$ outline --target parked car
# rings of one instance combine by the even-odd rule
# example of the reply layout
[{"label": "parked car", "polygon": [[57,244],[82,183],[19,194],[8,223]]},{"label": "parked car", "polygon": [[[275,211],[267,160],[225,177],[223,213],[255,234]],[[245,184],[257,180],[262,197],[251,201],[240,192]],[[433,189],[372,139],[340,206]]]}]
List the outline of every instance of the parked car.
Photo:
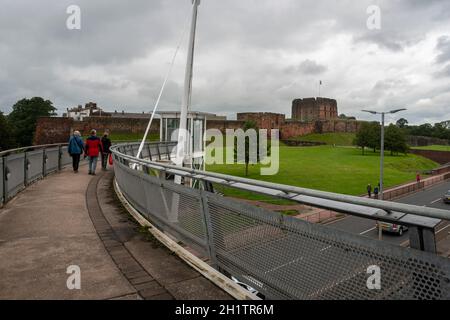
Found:
[{"label": "parked car", "polygon": [[450,191],[449,189],[443,197],[443,202],[446,203],[450,203]]},{"label": "parked car", "polygon": [[408,228],[409,227],[396,224],[384,222],[377,222],[377,226],[376,224],[377,230],[381,225],[382,231],[392,233],[398,234],[399,236],[403,235],[404,232],[408,231]]}]

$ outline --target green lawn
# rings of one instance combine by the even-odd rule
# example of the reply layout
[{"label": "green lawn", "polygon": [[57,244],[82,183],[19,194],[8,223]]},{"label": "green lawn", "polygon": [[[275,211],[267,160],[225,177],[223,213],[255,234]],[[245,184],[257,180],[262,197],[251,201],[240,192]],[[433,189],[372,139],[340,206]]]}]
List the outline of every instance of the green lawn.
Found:
[{"label": "green lawn", "polygon": [[[354,195],[359,195],[365,193],[367,184],[377,185],[379,178],[379,154],[367,150],[364,156],[358,148],[324,146],[312,147],[281,147],[280,149],[280,166],[278,174],[273,176],[260,176],[259,165],[250,165],[248,178],[321,190]],[[428,170],[439,166],[435,162],[419,156],[408,154],[409,155],[385,156],[385,188],[415,180],[416,170]],[[245,174],[244,165],[237,164],[233,165],[208,165],[206,170],[243,177]],[[243,197],[255,200],[267,199],[264,197],[247,193],[234,189],[228,188],[222,191],[229,196]]]},{"label": "green lawn", "polygon": [[355,133],[325,133],[321,134],[311,134],[294,138],[296,140],[303,141],[320,142],[325,143],[328,145],[347,146],[351,146],[355,137]]},{"label": "green lawn", "polygon": [[450,145],[444,146],[446,145],[429,145],[431,146],[416,147],[412,147],[412,149],[424,150],[441,151],[450,151]]}]

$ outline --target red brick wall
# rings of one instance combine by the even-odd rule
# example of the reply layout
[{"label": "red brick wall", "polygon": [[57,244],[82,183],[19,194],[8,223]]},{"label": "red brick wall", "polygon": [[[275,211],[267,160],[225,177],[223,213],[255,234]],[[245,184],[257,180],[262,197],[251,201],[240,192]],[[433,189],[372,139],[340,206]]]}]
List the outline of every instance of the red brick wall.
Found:
[{"label": "red brick wall", "polygon": [[260,129],[266,129],[268,130],[276,128],[280,128],[280,126],[284,124],[286,119],[284,114],[272,113],[237,113],[237,121],[247,121],[251,120],[255,121]]},{"label": "red brick wall", "polygon": [[226,129],[232,129],[236,130],[237,129],[242,128],[245,122],[244,121],[228,120],[208,120],[206,125],[207,129],[219,129],[224,135]]},{"label": "red brick wall", "polygon": [[291,138],[305,135],[310,134],[315,132],[315,123],[313,122],[306,122],[308,123],[297,121],[291,121],[286,123],[280,127],[280,139],[287,139]]},{"label": "red brick wall", "polygon": [[[66,142],[72,130],[79,130],[82,135],[88,135],[91,129],[96,129],[100,134],[107,130],[111,132],[128,133],[143,133],[148,123],[148,119],[133,119],[102,117],[94,117],[86,118],[85,121],[73,121],[73,119],[67,118],[49,117],[51,118],[41,118],[38,120],[35,138],[35,144],[42,144]],[[310,122],[292,121],[286,121],[284,115],[265,113],[248,113],[239,115],[239,119],[256,119],[261,129],[280,129],[280,139],[288,139],[313,133],[344,132],[356,132],[361,122],[350,120],[334,120]],[[221,130],[224,134],[226,129],[238,129],[243,127],[245,120],[209,120],[207,123],[207,129],[215,128]],[[159,133],[159,119],[155,119],[151,129],[151,133]]]},{"label": "red brick wall", "polygon": [[414,154],[420,155],[427,158],[432,160],[440,164],[443,164],[450,163],[450,152],[445,151],[441,151],[423,150],[411,149],[410,152]]},{"label": "red brick wall", "polygon": [[[83,121],[75,121],[71,118],[55,117],[44,117],[38,119],[34,142],[36,144],[46,144],[67,142],[71,133],[75,130],[80,131],[82,135],[88,135],[91,129],[96,129],[101,134],[106,130],[119,133],[144,133],[148,124],[148,119],[130,119],[122,118],[100,117],[93,117],[87,118]],[[154,119],[150,132],[151,133],[159,133],[159,127],[160,123],[159,119]]]},{"label": "red brick wall", "polygon": [[[148,124],[149,119],[122,118],[106,117],[91,117],[83,119],[85,121],[74,121],[73,126],[73,130],[77,130],[81,132],[82,135],[88,135],[91,129],[96,129],[99,133],[103,133],[105,130],[109,130],[110,132],[125,133],[144,133]],[[151,128],[150,133],[160,133],[159,125],[160,119],[154,119]]]},{"label": "red brick wall", "polygon": [[70,135],[73,119],[71,118],[62,118],[46,117],[42,117],[37,120],[37,125],[34,138],[34,144],[37,145],[49,144],[58,143],[62,143],[67,142]]}]

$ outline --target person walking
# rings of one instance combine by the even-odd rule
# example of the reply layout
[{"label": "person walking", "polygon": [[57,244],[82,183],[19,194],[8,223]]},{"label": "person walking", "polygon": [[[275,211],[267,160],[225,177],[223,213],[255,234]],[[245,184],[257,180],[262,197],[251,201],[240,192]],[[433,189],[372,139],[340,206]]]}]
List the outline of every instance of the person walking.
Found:
[{"label": "person walking", "polygon": [[70,137],[68,145],[68,152],[71,157],[72,157],[72,161],[73,169],[74,173],[78,173],[79,165],[82,152],[83,154],[84,147],[80,132],[78,131],[74,131],[72,136]]},{"label": "person walking", "polygon": [[91,131],[91,136],[86,139],[85,148],[85,156],[89,156],[89,175],[95,175],[96,167],[98,159],[99,153],[103,152],[101,140],[97,137],[95,128]]},{"label": "person walking", "polygon": [[377,199],[378,199],[379,189],[379,188],[377,185],[374,189],[374,198]]},{"label": "person walking", "polygon": [[416,180],[418,187],[419,190],[420,188],[421,176],[419,171],[418,173],[417,171],[416,176]]},{"label": "person walking", "polygon": [[370,183],[369,185],[368,183],[367,188],[368,197],[371,198],[372,191],[372,187]]},{"label": "person walking", "polygon": [[103,136],[101,140],[103,150],[102,155],[102,168],[103,170],[107,170],[107,165],[109,157],[111,153],[110,149],[111,145],[111,141],[109,138],[109,133],[110,132],[106,131]]}]

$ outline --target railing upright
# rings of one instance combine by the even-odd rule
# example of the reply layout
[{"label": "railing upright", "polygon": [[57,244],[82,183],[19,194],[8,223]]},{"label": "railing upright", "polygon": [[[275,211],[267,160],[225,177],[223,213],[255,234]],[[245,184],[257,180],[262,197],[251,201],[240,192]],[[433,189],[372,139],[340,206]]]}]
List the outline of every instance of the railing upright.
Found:
[{"label": "railing upright", "polygon": [[47,161],[46,148],[43,148],[43,159],[42,172],[42,176],[45,177],[46,175],[46,165]]},{"label": "railing upright", "polygon": [[25,188],[28,184],[28,168],[29,164],[28,161],[28,156],[27,152],[24,152],[24,182],[24,186]]},{"label": "railing upright", "polygon": [[214,242],[213,231],[211,217],[209,212],[208,199],[205,192],[201,191],[201,214],[203,218],[206,233],[206,237],[208,248],[208,252],[212,267],[218,269],[217,259]]},{"label": "railing upright", "polygon": [[62,147],[60,144],[58,147],[58,170],[59,172],[62,168],[62,157],[63,153],[62,151]]},{"label": "railing upright", "polygon": [[6,204],[7,202],[8,193],[7,176],[7,156],[2,156],[2,173],[3,191],[3,204]]}]

